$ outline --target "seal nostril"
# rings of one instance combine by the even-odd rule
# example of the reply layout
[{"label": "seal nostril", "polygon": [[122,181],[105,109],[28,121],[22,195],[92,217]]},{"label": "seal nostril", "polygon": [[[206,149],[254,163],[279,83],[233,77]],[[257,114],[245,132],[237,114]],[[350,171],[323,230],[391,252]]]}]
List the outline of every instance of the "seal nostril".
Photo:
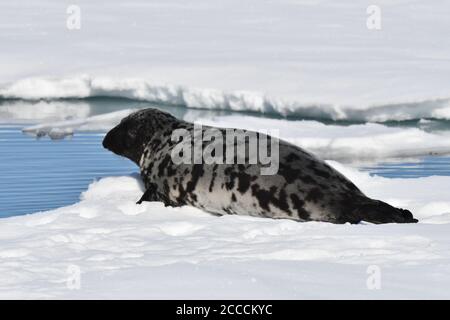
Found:
[{"label": "seal nostril", "polygon": [[103,147],[111,151],[116,153],[116,151],[121,148],[119,148],[120,140],[120,134],[119,136],[120,130],[119,131],[117,127],[115,127],[108,132],[104,138],[102,143]]}]

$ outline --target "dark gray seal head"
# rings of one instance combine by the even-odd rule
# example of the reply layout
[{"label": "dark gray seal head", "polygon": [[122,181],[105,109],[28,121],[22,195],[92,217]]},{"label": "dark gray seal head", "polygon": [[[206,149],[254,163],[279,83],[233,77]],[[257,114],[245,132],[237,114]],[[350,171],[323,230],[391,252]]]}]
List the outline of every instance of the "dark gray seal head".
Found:
[{"label": "dark gray seal head", "polygon": [[[172,158],[173,152],[177,145],[177,141],[172,141],[172,133],[177,129],[182,129],[195,136],[194,124],[179,120],[167,113],[154,109],[145,109],[136,112],[125,118],[104,137],[103,146],[116,154],[127,157],[139,166],[146,190],[139,201],[161,201],[170,206],[191,205],[216,215],[235,214],[274,218],[285,218],[301,221],[323,221],[335,223],[357,223],[364,221],[375,223],[417,223],[410,211],[394,207],[384,202],[367,197],[350,181],[335,169],[306,151],[283,140],[246,130],[245,134],[256,136],[258,140],[268,138],[278,140],[279,150],[278,171],[272,175],[262,175],[260,163],[191,163],[175,164]],[[231,148],[235,148],[238,142],[233,140],[223,143],[224,154]],[[249,141],[245,140],[245,151],[250,149]],[[221,128],[214,129],[226,134],[225,129]],[[202,142],[205,148],[211,142]],[[203,126],[202,131],[213,128]]]},{"label": "dark gray seal head", "polygon": [[147,109],[133,113],[121,120],[120,124],[108,132],[103,141],[103,147],[117,154],[126,157],[139,165],[139,161],[144,151],[145,146],[156,136],[166,131],[170,134],[173,129],[172,124],[176,124],[177,120],[172,116],[170,114],[153,109]]}]

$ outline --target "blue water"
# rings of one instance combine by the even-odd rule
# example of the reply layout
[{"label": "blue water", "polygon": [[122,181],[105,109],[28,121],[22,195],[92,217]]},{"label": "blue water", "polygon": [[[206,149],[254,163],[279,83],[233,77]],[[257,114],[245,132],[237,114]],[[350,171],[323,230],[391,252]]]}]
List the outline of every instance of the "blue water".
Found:
[{"label": "blue water", "polygon": [[381,163],[376,166],[370,166],[361,168],[362,171],[367,171],[373,174],[389,178],[396,178],[400,177],[405,178],[414,178],[430,176],[450,176],[450,157],[436,156],[428,156],[414,162],[386,163]]},{"label": "blue water", "polygon": [[97,133],[78,133],[70,139],[52,141],[48,138],[36,139],[21,133],[21,127],[0,127],[0,217],[17,215],[47,210],[75,203],[79,200],[80,193],[85,190],[91,182],[102,177],[125,175],[138,171],[137,166],[128,160],[113,154],[102,147],[103,134]]}]

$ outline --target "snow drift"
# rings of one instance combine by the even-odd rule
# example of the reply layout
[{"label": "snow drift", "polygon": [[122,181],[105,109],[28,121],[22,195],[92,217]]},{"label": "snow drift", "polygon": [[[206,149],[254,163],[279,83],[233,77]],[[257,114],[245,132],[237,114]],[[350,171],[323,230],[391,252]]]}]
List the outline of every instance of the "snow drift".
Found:
[{"label": "snow drift", "polygon": [[12,3],[0,3],[0,18],[2,22],[0,62],[1,96],[27,99],[73,97],[104,95],[184,104],[190,107],[219,108],[342,119],[374,120],[431,117],[449,118],[448,108],[450,73],[450,39],[447,32],[450,28],[450,5],[448,1],[380,0],[376,3],[381,12],[381,30],[367,28],[367,7],[374,4],[367,1],[342,0],[272,1],[249,0],[245,1],[193,0],[188,4],[180,0],[117,2],[106,4],[102,1],[79,0],[77,4],[81,10],[81,30],[70,30],[65,27],[67,3],[37,0],[17,0]]},{"label": "snow drift", "polygon": [[256,131],[261,130],[270,130],[274,132],[278,131],[281,138],[305,149],[315,154],[322,159],[343,161],[349,163],[354,163],[371,161],[375,162],[388,159],[393,160],[397,159],[414,158],[429,155],[445,155],[450,154],[450,135],[448,131],[436,132],[427,132],[418,128],[396,127],[390,127],[380,124],[370,123],[346,126],[334,125],[328,125],[315,121],[291,121],[244,116],[220,116],[209,118],[194,118],[186,114],[185,119],[195,121],[207,125],[248,129]]},{"label": "snow drift", "polygon": [[[449,298],[450,275],[449,240],[450,206],[447,191],[450,187],[450,177],[433,177],[414,179],[387,179],[368,175],[335,163],[330,163],[345,174],[369,195],[412,210],[421,221],[412,225],[337,225],[316,222],[298,223],[293,221],[235,216],[214,217],[192,207],[170,208],[156,202],[135,204],[143,191],[140,180],[135,177],[105,178],[91,184],[79,203],[47,212],[2,219],[0,230],[2,245],[0,252],[0,298],[136,298],[199,299],[224,298],[242,299],[359,298],[375,299],[396,298]],[[367,286],[369,266],[375,266],[381,273],[380,290],[372,290]],[[73,286],[74,271],[79,272],[79,286]]]},{"label": "snow drift", "polygon": [[156,85],[142,79],[121,79],[82,76],[78,77],[56,79],[46,78],[33,78],[20,80],[0,88],[0,96],[3,101],[13,99],[34,100],[83,99],[93,97],[103,97],[124,98],[185,107],[190,108],[254,112],[300,118],[309,118],[325,120],[345,120],[359,122],[373,122],[402,121],[416,119],[429,118],[450,120],[450,98],[442,98],[414,101],[408,101],[386,104],[378,104],[344,105],[321,102],[291,101],[269,96],[260,92],[242,91],[234,91],[228,92],[215,89],[201,89],[175,85]]}]

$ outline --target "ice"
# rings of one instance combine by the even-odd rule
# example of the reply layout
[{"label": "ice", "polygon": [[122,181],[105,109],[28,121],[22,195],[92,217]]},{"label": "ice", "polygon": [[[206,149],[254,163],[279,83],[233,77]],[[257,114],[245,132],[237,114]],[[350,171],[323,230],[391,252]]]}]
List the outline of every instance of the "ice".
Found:
[{"label": "ice", "polygon": [[[258,131],[265,131],[270,130],[271,134],[279,133],[279,137],[311,152],[323,159],[330,160],[338,160],[342,162],[358,164],[390,160],[413,159],[429,155],[445,155],[450,154],[450,134],[445,131],[428,132],[418,128],[396,127],[389,127],[385,125],[370,123],[346,126],[338,125],[328,125],[315,121],[292,121],[239,115],[225,116],[203,117],[188,112],[184,115],[183,120],[196,122],[200,124],[221,127],[240,128]],[[23,132],[38,136],[52,135],[52,132],[72,134],[77,131],[107,131],[120,122],[122,118],[136,110],[128,109],[74,120],[46,123],[25,127]]]},{"label": "ice", "polygon": [[279,137],[296,145],[302,147],[323,159],[357,163],[377,162],[382,159],[391,160],[411,158],[412,159],[428,155],[443,155],[450,154],[450,134],[446,131],[427,132],[419,128],[397,127],[390,127],[381,124],[369,123],[345,126],[341,125],[328,125],[315,121],[290,121],[247,116],[218,116],[210,118],[194,118],[186,114],[185,119],[208,125],[231,128],[240,128],[263,132],[269,130],[273,134],[279,133]]},{"label": "ice", "polygon": [[9,102],[0,105],[0,122],[12,124],[15,123],[33,123],[46,121],[47,122],[55,122],[67,120],[85,118],[91,116],[91,108],[87,103],[81,102],[73,103],[75,102],[55,101],[36,101],[32,102],[20,101],[8,101]]},{"label": "ice", "polygon": [[450,40],[446,32],[450,27],[450,4],[444,0],[421,3],[411,0],[376,2],[381,11],[381,30],[369,30],[366,25],[368,1],[335,1],[329,0],[293,1],[289,0],[271,1],[249,0],[244,2],[215,0],[209,1],[193,0],[188,5],[180,0],[149,1],[137,0],[132,3],[111,3],[107,5],[100,1],[79,0],[77,4],[81,10],[81,30],[66,29],[67,4],[40,0],[36,1],[17,0],[12,3],[0,3],[2,49],[0,53],[0,96],[26,99],[99,96],[115,96],[185,105],[189,107],[216,108],[342,119],[377,121],[432,117],[448,119],[450,93],[447,85],[450,79]]},{"label": "ice", "polygon": [[[288,220],[277,220],[239,216],[213,216],[191,207],[172,208],[156,202],[135,203],[143,191],[142,183],[137,176],[111,177],[92,183],[77,204],[46,212],[2,219],[0,234],[2,245],[0,252],[0,298],[170,298],[175,299],[210,298],[251,298],[255,299],[300,298],[362,298],[373,299],[396,298],[449,298],[450,272],[450,242],[448,228],[450,222],[449,177],[430,177],[414,179],[390,179],[372,176],[335,162],[329,163],[345,174],[369,195],[412,210],[420,220],[419,224],[357,225],[337,225],[315,222],[300,223]],[[380,290],[371,290],[367,285],[369,268],[374,266],[381,271]],[[70,284],[74,270],[80,272],[80,288],[73,288]]]},{"label": "ice", "polygon": [[[249,91],[222,91],[217,89],[197,88],[175,85],[158,85],[143,79],[120,79],[84,76],[68,78],[32,78],[20,80],[8,85],[0,86],[0,96],[4,99],[20,99],[33,101],[59,99],[83,99],[93,97],[102,97],[123,98],[191,108],[238,111],[247,111],[270,114],[329,120],[346,120],[362,122],[374,122],[401,121],[425,118],[450,119],[450,99],[444,99],[430,98],[426,100],[406,101],[397,103],[373,104],[361,103],[357,105],[342,105],[338,103],[311,103],[298,100],[284,100],[269,96],[265,93]],[[7,112],[19,112],[8,109]],[[38,110],[39,105],[35,105],[35,110]],[[27,112],[28,108],[21,112]]]},{"label": "ice", "polygon": [[75,130],[80,131],[107,131],[116,125],[125,117],[138,109],[125,109],[119,111],[71,120],[67,120],[58,122],[44,123],[23,128],[23,132],[37,137],[41,137],[47,135],[53,139],[61,139],[68,135],[73,135]]}]

